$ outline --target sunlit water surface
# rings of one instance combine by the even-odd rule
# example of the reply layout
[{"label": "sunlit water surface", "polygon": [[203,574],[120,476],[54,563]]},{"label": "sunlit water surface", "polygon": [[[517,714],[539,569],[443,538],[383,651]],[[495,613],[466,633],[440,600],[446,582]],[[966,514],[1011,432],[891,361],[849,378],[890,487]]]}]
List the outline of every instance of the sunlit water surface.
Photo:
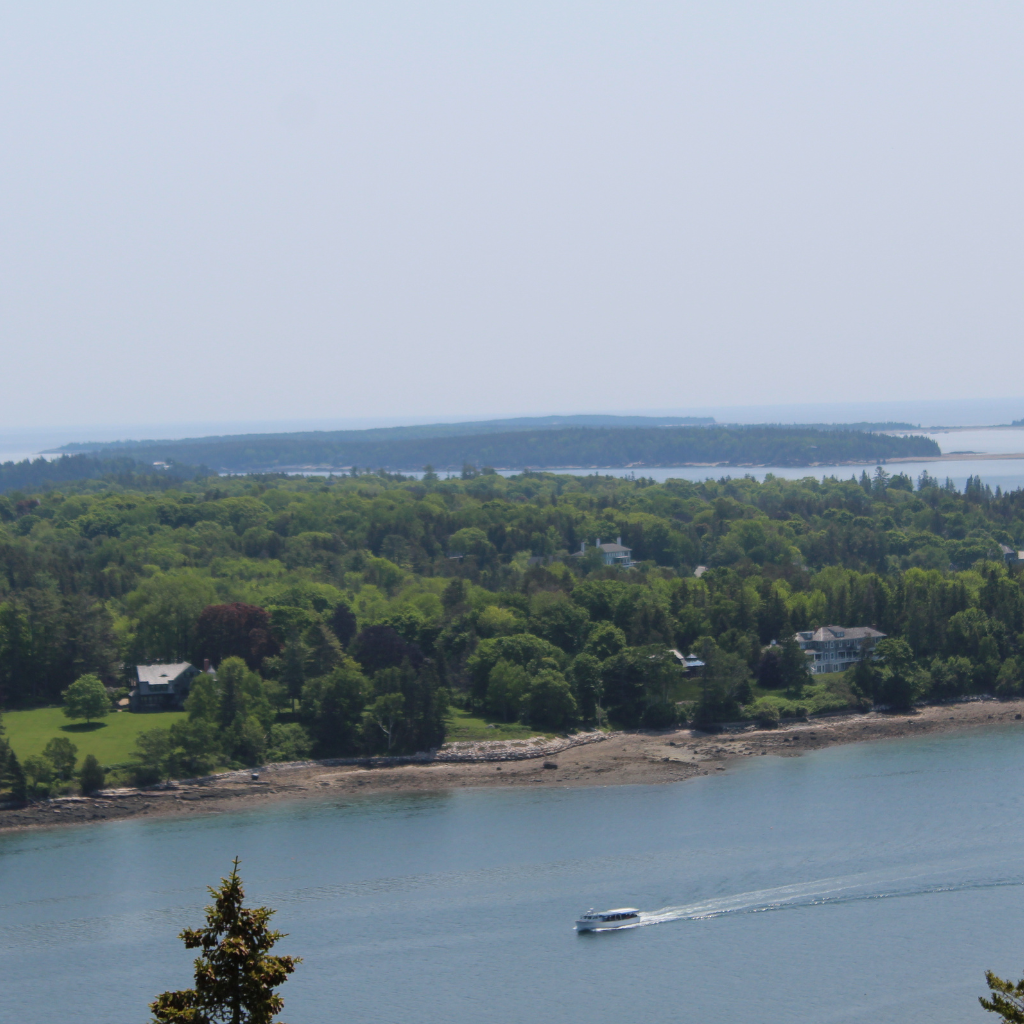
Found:
[{"label": "sunlit water surface", "polygon": [[[986,966],[1017,977],[1024,966],[1024,731],[1019,726],[963,735],[841,747],[793,758],[755,757],[725,772],[675,785],[530,791],[476,790],[279,805],[262,811],[182,820],[133,821],[0,837],[0,1018],[25,1024],[139,1022],[156,992],[189,983],[190,955],[175,937],[181,927],[199,922],[208,884],[239,854],[250,898],[277,907],[276,925],[290,934],[280,948],[306,959],[284,991],[292,1024],[572,1021],[687,1022],[970,1022],[988,1018],[976,1003]],[[644,910],[641,927],[577,936],[571,923],[586,908],[626,905]]]}]

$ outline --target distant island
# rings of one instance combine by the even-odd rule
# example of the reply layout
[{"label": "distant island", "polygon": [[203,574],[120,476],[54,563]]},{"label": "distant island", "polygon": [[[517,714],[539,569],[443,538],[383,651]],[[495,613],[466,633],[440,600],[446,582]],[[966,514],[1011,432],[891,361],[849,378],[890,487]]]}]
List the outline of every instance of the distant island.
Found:
[{"label": "distant island", "polygon": [[240,473],[313,469],[345,471],[353,467],[405,471],[419,470],[428,465],[439,471],[461,470],[465,465],[505,470],[571,468],[636,468],[693,465],[724,466],[810,466],[843,463],[868,463],[897,458],[933,457],[942,454],[932,438],[877,433],[876,424],[795,426],[774,425],[732,426],[686,423],[683,418],[603,417],[595,416],[388,428],[356,431],[286,433],[67,446],[62,451],[88,452],[107,458],[129,458],[143,464],[206,466],[215,472]]},{"label": "distant island", "polygon": [[170,442],[150,440],[128,440],[108,442],[69,443],[44,454],[91,452],[109,449],[147,448],[164,443],[206,445],[243,441],[250,443],[271,440],[311,441],[336,443],[450,437],[519,431],[559,429],[574,427],[629,427],[704,426],[716,424],[713,417],[669,417],[623,416],[600,414],[583,414],[564,416],[529,417],[448,423],[440,423],[332,431],[313,431],[206,436]]}]

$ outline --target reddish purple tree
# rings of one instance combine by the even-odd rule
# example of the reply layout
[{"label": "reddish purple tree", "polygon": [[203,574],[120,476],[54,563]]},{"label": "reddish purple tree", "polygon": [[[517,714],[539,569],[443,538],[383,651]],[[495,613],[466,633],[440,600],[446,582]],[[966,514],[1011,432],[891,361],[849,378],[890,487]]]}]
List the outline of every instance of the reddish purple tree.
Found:
[{"label": "reddish purple tree", "polygon": [[375,625],[364,628],[355,638],[352,645],[352,653],[367,673],[373,673],[383,668],[400,666],[407,659],[416,670],[422,665],[424,658],[422,651],[418,644],[407,642],[389,625]]},{"label": "reddish purple tree", "polygon": [[347,647],[357,631],[357,620],[355,615],[345,603],[339,603],[331,613],[330,624],[337,638],[343,647]]},{"label": "reddish purple tree", "polygon": [[279,647],[271,634],[269,614],[262,607],[238,602],[207,606],[200,615],[196,630],[195,660],[199,665],[207,657],[215,666],[225,658],[235,656],[243,658],[252,670],[258,669],[264,657],[279,654]]}]

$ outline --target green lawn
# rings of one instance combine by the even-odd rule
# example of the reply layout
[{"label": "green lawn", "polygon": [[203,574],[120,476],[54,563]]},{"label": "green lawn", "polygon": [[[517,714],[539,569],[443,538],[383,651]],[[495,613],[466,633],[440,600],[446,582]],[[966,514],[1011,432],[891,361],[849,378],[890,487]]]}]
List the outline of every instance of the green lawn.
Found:
[{"label": "green lawn", "polygon": [[526,739],[538,735],[545,735],[530,727],[517,723],[504,723],[499,720],[473,716],[468,712],[453,706],[446,737],[446,742]]},{"label": "green lawn", "polygon": [[[124,763],[130,759],[137,735],[143,731],[169,725],[185,716],[185,712],[170,712],[139,714],[124,712],[111,713],[105,720],[89,724],[69,721],[59,707],[5,712],[2,719],[6,737],[19,758],[40,754],[48,741],[55,736],[68,737],[77,746],[79,763],[91,752],[105,766]],[[519,723],[506,723],[472,715],[464,710],[453,707],[446,740],[454,741],[518,740],[546,734]]]},{"label": "green lawn", "polygon": [[673,687],[674,691],[670,699],[676,701],[695,701],[700,699],[701,691],[700,680],[696,678],[687,678],[678,683]]},{"label": "green lawn", "polygon": [[168,712],[137,714],[126,712],[114,712],[101,721],[90,723],[68,721],[60,708],[43,708],[27,711],[12,711],[4,713],[2,720],[6,736],[19,760],[40,753],[52,737],[67,737],[78,747],[79,764],[87,754],[94,754],[102,765],[120,764],[130,759],[138,733],[158,727],[165,727],[186,716],[184,712]]}]

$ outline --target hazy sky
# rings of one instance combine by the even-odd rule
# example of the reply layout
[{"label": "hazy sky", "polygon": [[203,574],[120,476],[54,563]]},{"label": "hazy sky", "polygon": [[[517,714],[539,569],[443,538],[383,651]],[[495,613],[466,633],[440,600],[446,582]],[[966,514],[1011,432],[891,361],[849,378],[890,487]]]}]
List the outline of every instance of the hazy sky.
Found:
[{"label": "hazy sky", "polygon": [[1024,6],[1018,3],[579,2],[415,3],[43,2],[0,4],[0,429],[66,424],[486,415],[1023,395],[1024,266],[1022,129]]}]

